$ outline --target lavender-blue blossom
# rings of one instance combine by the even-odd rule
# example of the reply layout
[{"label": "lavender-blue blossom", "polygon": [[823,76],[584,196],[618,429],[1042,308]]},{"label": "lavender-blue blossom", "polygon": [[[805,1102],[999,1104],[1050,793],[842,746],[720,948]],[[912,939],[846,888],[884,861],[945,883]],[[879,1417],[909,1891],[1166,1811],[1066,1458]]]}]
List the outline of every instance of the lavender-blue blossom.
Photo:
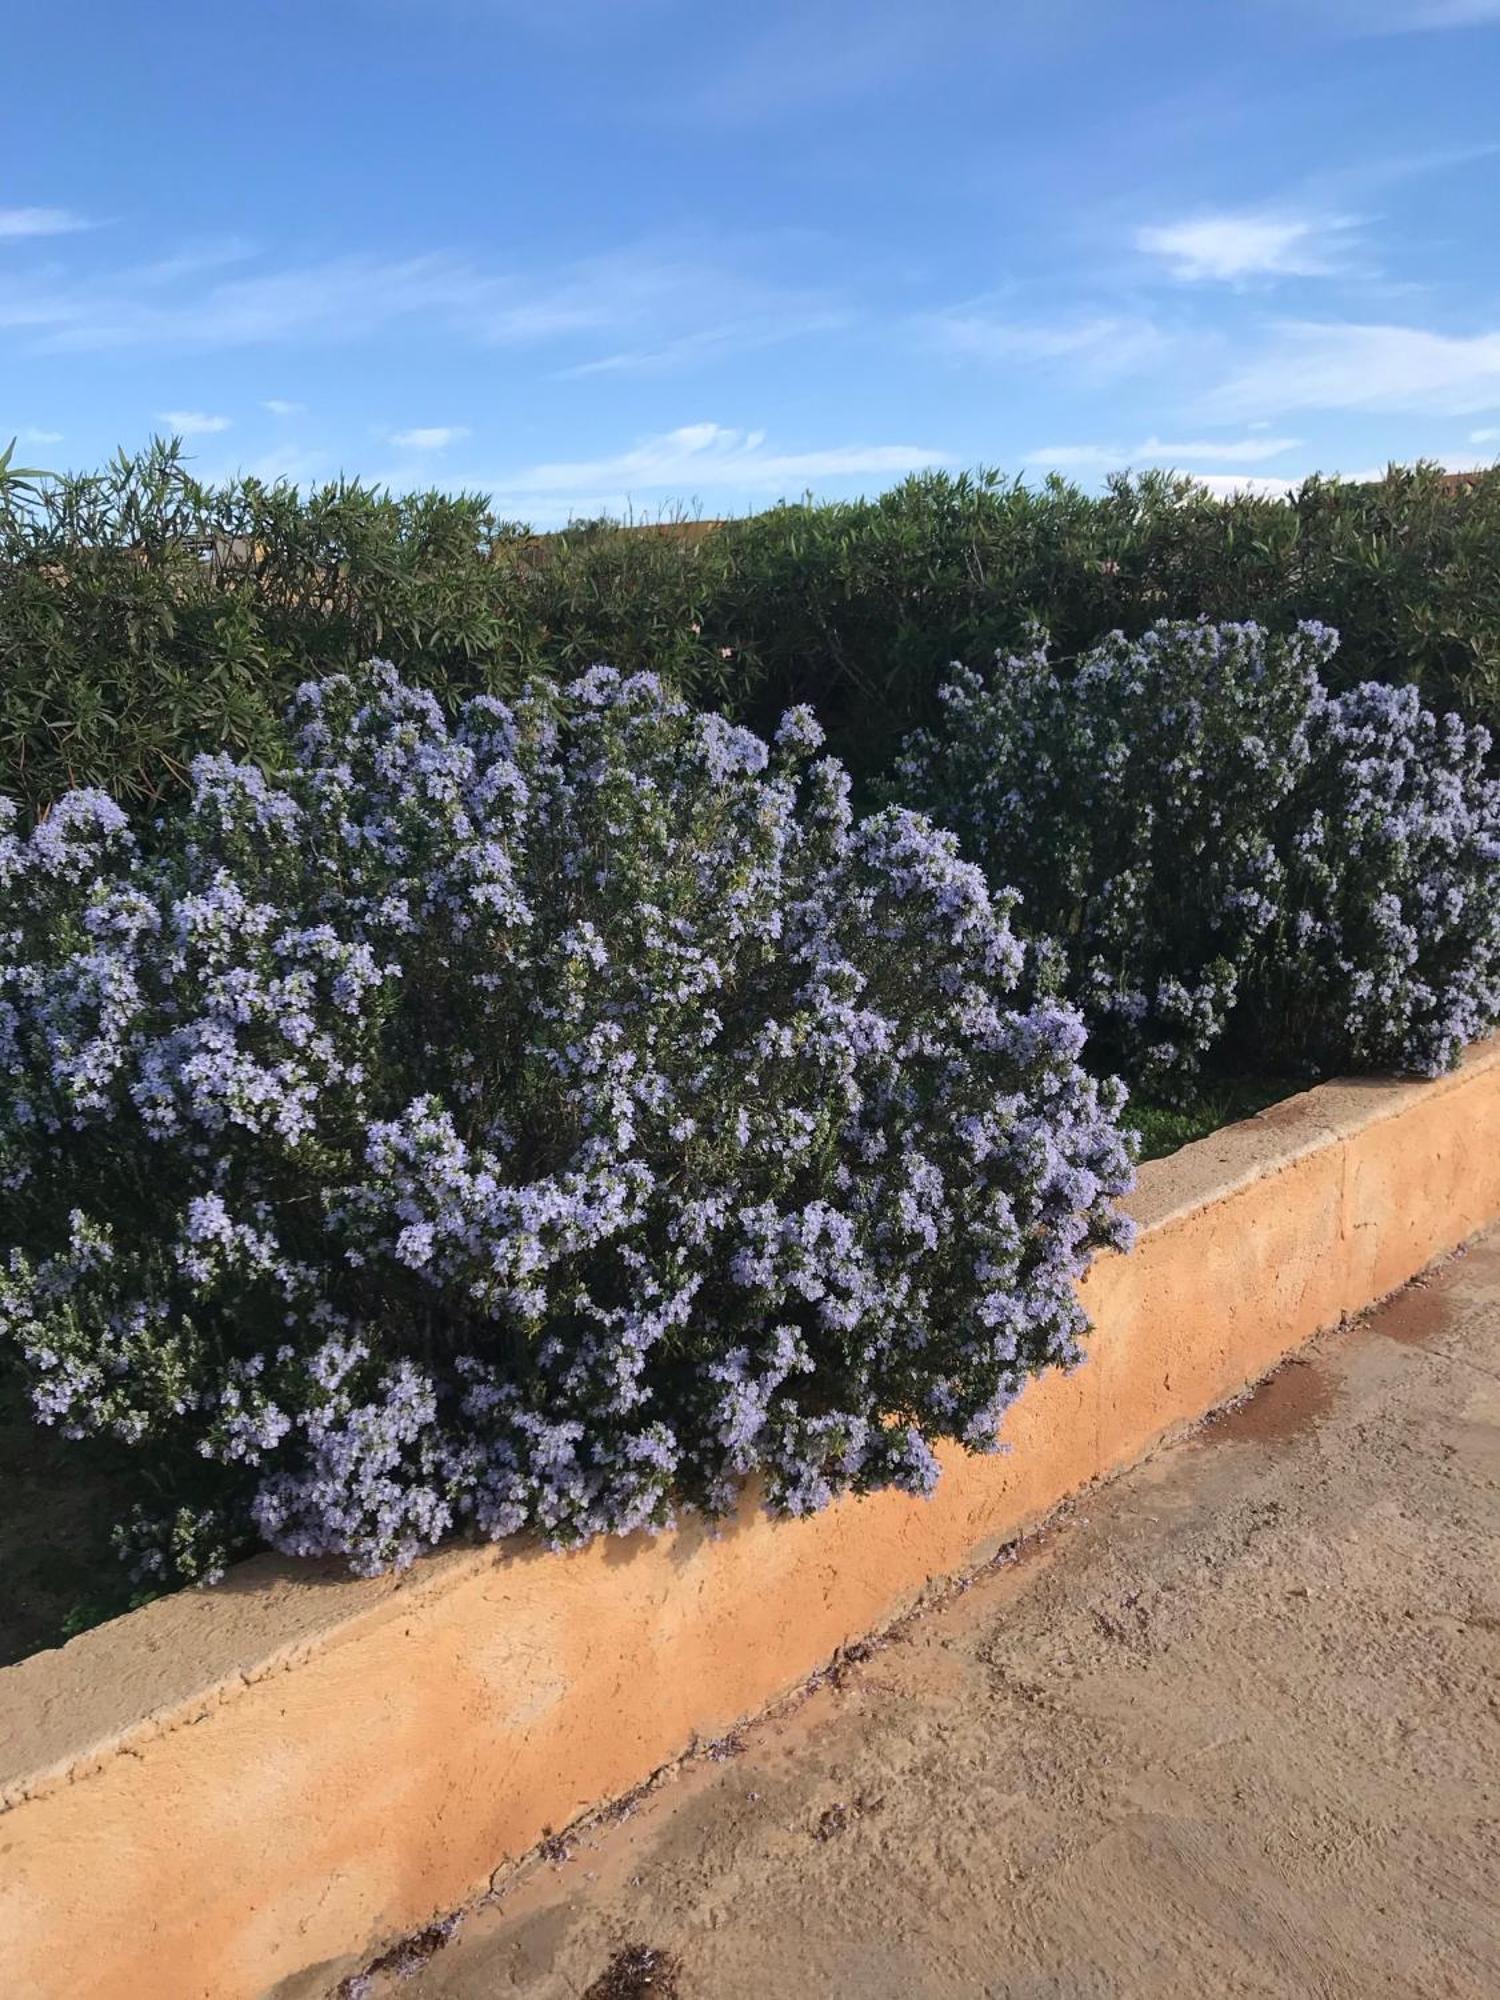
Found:
[{"label": "lavender-blue blossom", "polygon": [[1276,1076],[1349,1067],[1440,1069],[1500,1017],[1500,807],[1485,734],[1424,709],[1416,690],[1372,684],[1332,698],[1320,677],[1337,637],[1316,623],[1279,638],[1256,625],[1162,624],[1135,641],[1116,634],[1075,661],[1053,661],[1044,645],[985,674],[958,666],[941,692],[941,721],[909,740],[891,787],[953,829],[993,883],[1021,891],[1018,919],[1089,1026],[1090,1060],[1164,1096],[1187,1087],[1205,1062]]},{"label": "lavender-blue blossom", "polygon": [[1285,881],[1276,921],[1246,983],[1241,1025],[1252,1046],[1275,1049],[1287,1065],[1314,1069],[1397,1068],[1432,1074],[1452,1066],[1464,1047],[1500,1022],[1500,782],[1491,765],[1489,732],[1424,707],[1417,688],[1366,682],[1336,697],[1319,694],[1309,719],[1309,765],[1282,821]]},{"label": "lavender-blue blossom", "polygon": [[801,1513],[852,1487],[930,1491],[944,1437],[984,1450],[1027,1374],[1076,1361],[1085,1327],[1073,1284],[1097,1246],[1126,1240],[1113,1200],[1131,1177],[1116,1091],[1084,1073],[1080,1014],[1037,987],[1040,962],[952,834],[897,806],[862,820],[809,712],[791,711],[773,746],[670,695],[655,677],[595,667],[567,687],[472,701],[450,722],[433,699],[380,666],[301,689],[277,772],[201,757],[186,818],[140,845],[109,801],[80,793],[29,834],[0,814],[0,1172],[9,1191],[0,1261],[0,1336],[22,1360],[39,1420],[131,1446],[158,1497],[129,1527],[136,1558],[157,1576],[213,1567],[256,1540],[369,1568],[403,1562],[457,1530],[562,1541],[662,1527],[684,1505],[724,1509],[754,1473],[777,1509]]}]

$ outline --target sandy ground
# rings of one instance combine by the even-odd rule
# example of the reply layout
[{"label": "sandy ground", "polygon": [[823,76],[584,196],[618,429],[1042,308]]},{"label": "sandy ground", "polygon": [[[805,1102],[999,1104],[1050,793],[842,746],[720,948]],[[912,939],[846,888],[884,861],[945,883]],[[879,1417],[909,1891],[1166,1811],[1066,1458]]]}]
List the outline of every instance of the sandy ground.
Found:
[{"label": "sandy ground", "polygon": [[1349,1996],[1349,2000],[1500,1995],[1500,1233],[1492,1235],[1354,1328],[1319,1340],[1238,1408],[1081,1502],[1044,1535],[730,1745],[684,1764],[627,1814],[516,1872],[444,1947],[399,1981],[382,1972],[368,1990],[412,2000],[605,2000],[960,2000],[1093,2000],[1093,1996]]}]

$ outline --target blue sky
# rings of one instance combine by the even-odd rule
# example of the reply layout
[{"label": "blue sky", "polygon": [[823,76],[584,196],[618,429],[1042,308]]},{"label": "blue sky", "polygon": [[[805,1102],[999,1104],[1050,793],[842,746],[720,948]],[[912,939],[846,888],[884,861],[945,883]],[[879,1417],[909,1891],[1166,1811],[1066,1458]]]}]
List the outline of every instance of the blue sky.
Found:
[{"label": "blue sky", "polygon": [[874,492],[922,464],[1061,470],[1092,484],[1113,464],[1174,464],[1221,484],[1365,471],[1395,457],[1483,463],[1500,453],[1500,0],[552,0],[152,0],[9,0],[0,156],[0,443],[16,432],[26,463],[81,467],[163,429],[183,431],[200,471],[483,487],[502,510],[543,524],[602,509],[740,511],[785,495]]}]

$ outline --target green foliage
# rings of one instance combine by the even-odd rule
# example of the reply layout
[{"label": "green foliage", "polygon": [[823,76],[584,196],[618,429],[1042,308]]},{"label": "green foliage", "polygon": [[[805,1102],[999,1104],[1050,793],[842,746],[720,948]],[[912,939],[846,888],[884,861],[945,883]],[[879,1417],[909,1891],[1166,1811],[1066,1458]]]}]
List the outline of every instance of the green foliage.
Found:
[{"label": "green foliage", "polygon": [[24,498],[34,497],[37,492],[35,481],[49,477],[40,468],[21,467],[13,463],[17,440],[15,436],[0,454],[0,516]]},{"label": "green foliage", "polygon": [[908,731],[929,722],[949,662],[1022,647],[1033,622],[1044,623],[1063,657],[1118,627],[1134,637],[1160,618],[1256,619],[1276,631],[1317,616],[1342,631],[1338,682],[1417,680],[1429,704],[1500,726],[1500,474],[1457,486],[1431,466],[1395,471],[1369,486],[1310,481],[1294,499],[1213,499],[1190,481],[1159,473],[1117,477],[1097,496],[1055,478],[1037,489],[992,473],[917,475],[871,501],[787,504],[724,524],[576,522],[559,535],[532,536],[472,495],[398,497],[344,481],[307,492],[245,478],[212,488],[194,480],[176,445],[160,442],[93,475],[55,478],[0,469],[0,775],[37,810],[71,784],[100,783],[128,802],[173,796],[195,750],[272,756],[278,715],[299,682],[380,654],[451,701],[474,690],[508,694],[537,671],[564,676],[598,662],[656,671],[687,694],[768,730],[786,705],[810,701],[859,781],[879,772]]},{"label": "green foliage", "polygon": [[138,1587],[124,1580],[123,1573],[110,1572],[110,1585],[94,1595],[75,1600],[64,1614],[59,1629],[59,1639],[65,1642],[131,1611],[142,1608],[165,1594],[162,1590]]},{"label": "green foliage", "polygon": [[1077,1360],[1085,1320],[1074,1286],[1093,1248],[1129,1235],[1111,1204],[1132,1178],[1116,1087],[1086,1075],[1079,1018],[1043,992],[997,898],[947,835],[901,809],[857,821],[809,711],[790,710],[773,745],[665,694],[656,679],[595,668],[567,686],[463,704],[456,725],[387,665],[305,686],[277,780],[223,756],[195,760],[192,802],[143,853],[119,804],[78,790],[17,838],[0,807],[0,1354],[20,1360],[38,1420],[81,1442],[125,1447],[150,1478],[120,1535],[153,1580],[211,1573],[260,1536],[291,1554],[343,1553],[364,1567],[406,1558],[462,1525],[564,1541],[663,1524],[680,1500],[723,1512],[753,1472],[774,1507],[806,1513],[844,1490],[931,1489],[939,1438],[992,1449],[997,1418],[1029,1372]]},{"label": "green foliage", "polygon": [[439,693],[490,685],[506,655],[504,597],[495,588],[494,552],[521,530],[495,520],[478,496],[426,494],[397,498],[341,481],[300,496],[294,486],[244,479],[213,489],[192,478],[176,444],[157,442],[136,458],[121,454],[101,473],[50,478],[0,504],[0,762],[7,784],[39,808],[75,783],[101,784],[126,801],[151,801],[179,791],[192,754],[205,748],[273,759],[288,691],[309,676],[380,653],[424,655]]},{"label": "green foliage", "polygon": [[1334,635],[1311,622],[1282,637],[1257,625],[1165,620],[1134,641],[1116,634],[1060,668],[1044,646],[999,660],[988,675],[958,664],[939,693],[943,714],[935,727],[914,732],[886,783],[891,795],[950,827],[994,884],[1020,892],[1022,922],[1056,951],[1066,993],[1088,1023],[1092,1060],[1147,1091],[1186,1086],[1222,1040],[1247,970],[1261,958],[1284,895],[1287,858],[1276,838],[1307,763],[1309,721],[1324,699],[1318,671],[1333,651]]},{"label": "green foliage", "polygon": [[1020,921],[1054,958],[1063,992],[1087,1022],[1091,1063],[1166,1102],[1190,1090],[1205,1064],[1279,1075],[1398,1069],[1437,1075],[1500,1022],[1500,797],[1488,731],[1424,706],[1419,688],[1369,681],[1331,696],[1321,675],[1336,659],[1336,634],[1311,620],[1284,636],[1257,625],[1165,620],[1134,641],[1117,633],[1060,667],[1043,647],[998,660],[988,674],[957,664],[940,692],[941,722],[914,733],[884,783],[891,796],[951,829],[996,889],[1020,893]]},{"label": "green foliage", "polygon": [[1429,705],[1500,724],[1500,473],[1457,488],[1432,466],[1417,466],[1365,487],[1310,480],[1293,501],[1250,496],[1218,501],[1190,481],[1160,473],[1114,477],[1097,497],[1056,478],[1037,490],[992,474],[915,476],[874,501],[780,508],[721,530],[725,580],[708,601],[703,631],[740,662],[739,705],[761,727],[790,699],[812,702],[840,752],[862,776],[883,769],[903,733],[930,720],[947,664],[1020,648],[1040,623],[1064,658],[1116,628],[1136,637],[1159,619],[1255,620],[1279,632],[1318,618],[1342,632],[1336,688],[1371,679],[1418,682]]},{"label": "green foliage", "polygon": [[1170,1104],[1132,1095],[1122,1115],[1122,1124],[1137,1136],[1141,1161],[1163,1157],[1236,1121],[1249,1118],[1303,1087],[1290,1080],[1222,1079],[1199,1084],[1192,1092]]}]

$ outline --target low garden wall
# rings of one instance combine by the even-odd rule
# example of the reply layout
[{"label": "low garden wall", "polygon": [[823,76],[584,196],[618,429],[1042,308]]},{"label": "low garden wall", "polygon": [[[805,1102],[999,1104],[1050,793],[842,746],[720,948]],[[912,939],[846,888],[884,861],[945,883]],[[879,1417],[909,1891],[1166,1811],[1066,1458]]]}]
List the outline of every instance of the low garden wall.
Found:
[{"label": "low garden wall", "polygon": [[400,1578],[355,1582],[326,1568],[257,1559],[213,1591],[171,1597],[0,1673],[0,1991],[34,2000],[229,2000],[323,1994],[381,1944],[482,1891],[496,1866],[792,1687],[845,1643],[901,1614],[931,1581],[978,1564],[1077,1489],[1130,1463],[1166,1434],[1232,1397],[1314,1332],[1375,1301],[1500,1214],[1500,1041],[1487,1042],[1437,1082],[1325,1085],[1145,1168],[1131,1206],[1142,1228],[1133,1254],[1103,1256],[1084,1285],[1096,1329],[1085,1367],[1032,1384],[1005,1421],[1010,1453],[983,1460],[950,1451],[936,1496],[849,1499],[806,1521],[773,1521],[750,1505],[716,1534],[696,1522],[655,1540],[601,1541],[573,1554],[469,1548],[428,1557]]}]

